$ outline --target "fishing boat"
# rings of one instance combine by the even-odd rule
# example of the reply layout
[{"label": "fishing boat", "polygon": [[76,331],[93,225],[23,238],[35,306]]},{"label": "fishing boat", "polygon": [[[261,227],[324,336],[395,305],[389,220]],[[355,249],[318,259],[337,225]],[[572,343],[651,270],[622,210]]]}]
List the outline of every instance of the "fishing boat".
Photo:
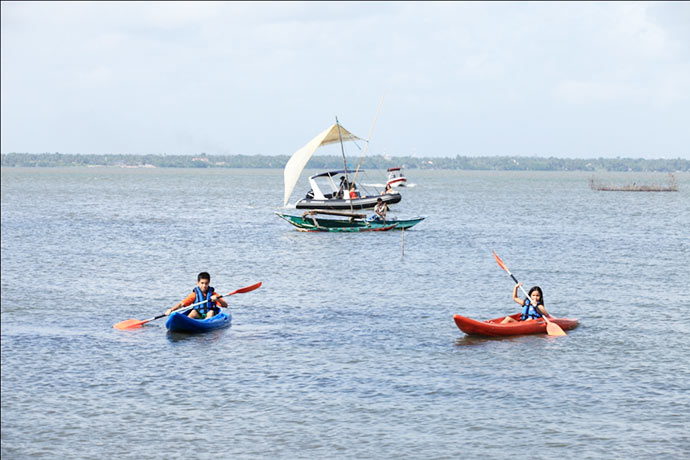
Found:
[{"label": "fishing boat", "polygon": [[[496,336],[508,336],[534,334],[547,334],[547,325],[546,321],[540,319],[534,320],[519,321],[521,314],[518,313],[510,316],[517,321],[504,324],[500,324],[505,318],[505,316],[485,321],[479,321],[459,315],[454,315],[454,320],[459,329],[469,335]],[[566,318],[557,318],[549,317],[550,322],[558,324],[563,330],[568,330],[577,327],[579,323],[578,319]]]},{"label": "fishing boat", "polygon": [[[386,194],[362,194],[361,189],[357,184],[356,178],[361,169],[348,169],[343,146],[343,142],[355,142],[361,139],[340,125],[336,118],[335,123],[320,133],[291,156],[284,169],[284,198],[283,207],[286,207],[303,170],[317,149],[323,146],[340,142],[345,166],[342,170],[326,172],[314,175],[309,178],[310,189],[304,198],[297,201],[295,207],[299,209],[349,210],[371,209],[375,207],[379,197],[389,205],[400,202],[402,196],[398,193]],[[354,186],[354,197],[350,193],[350,186]]]},{"label": "fishing boat", "polygon": [[[297,216],[276,212],[277,215],[291,224],[301,231],[324,231],[347,232],[378,231],[385,231],[395,229],[403,230],[408,229],[425,219],[425,217],[416,217],[409,219],[397,219],[375,220],[368,219],[365,213],[354,213],[324,210],[313,210],[302,213],[302,216]],[[336,216],[346,218],[332,218],[316,217],[317,214]]]},{"label": "fishing boat", "polygon": [[171,332],[201,333],[223,328],[228,327],[231,322],[231,313],[220,309],[218,313],[211,317],[206,319],[197,319],[189,318],[188,314],[192,311],[191,309],[183,312],[175,312],[171,313],[166,322],[166,328]]},{"label": "fishing boat", "polygon": [[405,177],[401,167],[393,167],[387,169],[388,175],[387,185],[389,185],[392,187],[397,187],[406,186],[407,179]]}]

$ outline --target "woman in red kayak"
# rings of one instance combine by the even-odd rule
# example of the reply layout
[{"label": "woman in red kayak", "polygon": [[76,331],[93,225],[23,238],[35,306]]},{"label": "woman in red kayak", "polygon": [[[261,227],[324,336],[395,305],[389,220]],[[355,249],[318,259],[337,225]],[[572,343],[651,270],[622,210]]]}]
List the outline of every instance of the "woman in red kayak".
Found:
[{"label": "woman in red kayak", "polygon": [[[533,287],[528,291],[529,298],[523,300],[518,297],[518,288],[524,284],[520,282],[514,285],[512,297],[515,302],[523,306],[523,310],[520,319],[522,321],[541,318],[543,315],[550,316],[545,309],[542,290],[538,285]],[[511,323],[518,321],[507,315],[501,322],[501,324]]]}]

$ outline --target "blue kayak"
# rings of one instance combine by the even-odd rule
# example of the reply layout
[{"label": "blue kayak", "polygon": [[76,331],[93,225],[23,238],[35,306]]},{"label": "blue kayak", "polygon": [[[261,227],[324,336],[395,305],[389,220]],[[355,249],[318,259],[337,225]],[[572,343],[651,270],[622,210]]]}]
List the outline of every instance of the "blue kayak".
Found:
[{"label": "blue kayak", "polygon": [[169,331],[174,332],[200,333],[228,327],[231,321],[231,314],[222,310],[218,313],[210,318],[201,320],[190,318],[187,316],[192,310],[179,313],[174,311],[168,318],[166,322],[166,327]]}]

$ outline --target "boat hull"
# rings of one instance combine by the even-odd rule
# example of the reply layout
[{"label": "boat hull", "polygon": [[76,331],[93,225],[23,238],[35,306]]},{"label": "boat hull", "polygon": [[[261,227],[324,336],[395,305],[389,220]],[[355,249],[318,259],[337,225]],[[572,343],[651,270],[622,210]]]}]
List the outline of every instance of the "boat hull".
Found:
[{"label": "boat hull", "polygon": [[[535,334],[546,334],[546,321],[542,320],[534,320],[520,321],[503,324],[499,324],[505,317],[496,318],[491,320],[483,321],[479,321],[459,315],[454,315],[454,320],[459,329],[469,335],[494,336],[494,337]],[[578,326],[579,322],[577,319],[569,318],[554,318],[548,317],[550,321],[557,324],[564,330],[572,329]],[[509,315],[514,319],[519,319],[520,313],[513,315]]]},{"label": "boat hull", "polygon": [[401,220],[393,219],[384,221],[369,221],[362,219],[333,219],[304,217],[289,215],[276,212],[277,215],[296,227],[302,231],[382,231],[396,229],[402,230],[410,228],[425,219],[425,217],[418,217],[411,219]]},{"label": "boat hull", "polygon": [[174,312],[169,316],[166,322],[166,327],[170,332],[202,333],[227,327],[231,324],[231,314],[222,310],[211,318],[200,320],[187,317],[189,312],[181,312],[183,313]]},{"label": "boat hull", "polygon": [[296,208],[301,209],[323,209],[328,210],[373,209],[376,205],[379,198],[384,202],[389,205],[397,203],[401,201],[401,194],[397,193],[392,194],[376,195],[367,196],[350,200],[351,199],[314,199],[306,198],[299,200],[296,204]]},{"label": "boat hull", "polygon": [[395,229],[395,225],[387,225],[389,226],[375,227],[370,228],[350,227],[344,227],[310,228],[302,228],[298,227],[297,230],[303,232],[360,232],[383,231],[389,231]]},{"label": "boat hull", "polygon": [[406,185],[406,178],[398,178],[390,180],[386,184],[392,187],[402,187]]}]

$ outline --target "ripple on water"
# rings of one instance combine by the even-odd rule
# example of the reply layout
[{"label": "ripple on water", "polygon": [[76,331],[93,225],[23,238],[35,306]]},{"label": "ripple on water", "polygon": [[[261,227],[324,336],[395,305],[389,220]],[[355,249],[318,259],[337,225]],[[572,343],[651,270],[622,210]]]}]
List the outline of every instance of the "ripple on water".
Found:
[{"label": "ripple on water", "polygon": [[[688,442],[687,280],[689,179],[681,174],[679,194],[600,194],[590,191],[584,174],[415,171],[417,187],[403,191],[399,214],[425,214],[429,218],[405,234],[403,258],[401,233],[339,234],[300,234],[273,215],[273,203],[281,203],[281,190],[267,191],[267,184],[280,183],[282,171],[237,170],[207,171],[22,170],[2,168],[2,456],[9,458],[183,458],[193,453],[194,458],[509,458],[687,458]],[[530,336],[495,339],[467,337],[452,323],[454,313],[487,320],[518,310],[509,298],[513,282],[495,263],[490,250],[495,249],[522,282],[542,285],[550,312],[580,319],[581,325],[563,338]],[[262,289],[228,298],[233,317],[231,328],[200,336],[167,334],[162,319],[133,331],[117,331],[111,325],[128,318],[151,318],[186,296],[201,270],[212,272],[212,284],[224,292],[263,281]],[[196,209],[200,192],[206,199],[203,222],[182,210]],[[521,217],[538,208],[534,224]],[[457,197],[455,208],[448,209],[447,196]]]}]

